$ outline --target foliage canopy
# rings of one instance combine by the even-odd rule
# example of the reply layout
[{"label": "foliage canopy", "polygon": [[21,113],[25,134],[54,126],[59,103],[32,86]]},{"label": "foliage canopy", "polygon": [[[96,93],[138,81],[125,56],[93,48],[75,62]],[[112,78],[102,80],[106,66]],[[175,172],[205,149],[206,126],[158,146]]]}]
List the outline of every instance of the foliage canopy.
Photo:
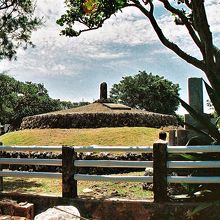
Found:
[{"label": "foliage canopy", "polygon": [[5,58],[12,59],[13,57],[16,58],[16,51],[19,47],[23,47],[24,49],[29,45],[34,46],[30,39],[32,31],[36,30],[42,23],[41,19],[34,16],[34,12],[35,6],[34,2],[31,0],[2,0],[0,3],[0,60]]},{"label": "foliage canopy", "polygon": [[139,74],[132,76],[128,76],[124,77],[118,84],[114,84],[110,92],[111,98],[116,102],[120,102],[134,108],[143,109],[149,111],[160,113],[169,114],[174,114],[177,109],[179,104],[178,100],[173,97],[179,96],[179,91],[180,89],[178,84],[174,84],[160,76],[156,75],[149,74],[144,71],[140,71]]},{"label": "foliage canopy", "polygon": [[77,103],[73,103],[50,98],[47,90],[43,84],[39,84],[30,82],[21,82],[5,74],[0,74],[0,123],[4,124],[7,123],[11,124],[14,129],[19,127],[23,117],[44,113],[58,110],[79,106],[75,104]]}]

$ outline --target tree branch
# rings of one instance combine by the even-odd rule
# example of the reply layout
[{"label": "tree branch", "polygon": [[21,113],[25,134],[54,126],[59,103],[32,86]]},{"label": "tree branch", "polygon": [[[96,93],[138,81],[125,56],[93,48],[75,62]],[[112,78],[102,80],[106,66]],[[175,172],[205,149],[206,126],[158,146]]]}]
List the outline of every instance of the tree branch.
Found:
[{"label": "tree branch", "polygon": [[0,10],[3,10],[8,8],[12,6],[16,3],[16,0],[12,1],[9,5],[8,2],[9,1],[3,1],[1,5],[0,6]]},{"label": "tree branch", "polygon": [[206,15],[206,13],[204,5],[204,0],[195,0],[197,1],[192,1],[193,21],[195,27],[200,37],[200,39],[202,43],[204,46],[205,52],[204,57],[203,57],[205,62],[208,66],[208,68],[213,69],[214,65],[215,65],[214,58],[214,52],[213,47],[212,34],[210,30]]},{"label": "tree branch", "polygon": [[190,2],[188,1],[190,0],[185,0],[185,3],[187,7],[191,9],[192,7]]},{"label": "tree branch", "polygon": [[202,70],[203,71],[205,70],[205,66],[203,62],[193,57],[186,53],[182,50],[177,45],[172,42],[171,42],[165,37],[156,20],[154,17],[153,13],[151,13],[145,8],[136,0],[134,0],[132,1],[136,3],[136,7],[146,16],[147,16],[151,23],[157,35],[160,40],[164,45],[175,53],[184,60],[189,63]]},{"label": "tree branch", "polygon": [[168,0],[161,0],[159,1],[163,2],[164,6],[166,9],[174,14],[178,15],[181,20],[186,27],[191,37],[200,50],[203,56],[205,53],[204,48],[200,41],[200,40],[197,35],[195,31],[190,23],[188,19],[185,15],[181,10],[177,9],[172,6],[171,5]]},{"label": "tree branch", "polygon": [[[95,30],[103,26],[101,25],[112,15],[108,16],[107,16],[104,18],[103,19],[100,23],[93,27],[88,25],[83,19],[78,20],[78,22],[86,26],[88,28],[80,30],[79,30],[77,34],[78,37],[81,33],[86,32],[91,30]],[[124,8],[127,7],[134,7],[137,5],[130,3],[126,3],[124,7]]]}]

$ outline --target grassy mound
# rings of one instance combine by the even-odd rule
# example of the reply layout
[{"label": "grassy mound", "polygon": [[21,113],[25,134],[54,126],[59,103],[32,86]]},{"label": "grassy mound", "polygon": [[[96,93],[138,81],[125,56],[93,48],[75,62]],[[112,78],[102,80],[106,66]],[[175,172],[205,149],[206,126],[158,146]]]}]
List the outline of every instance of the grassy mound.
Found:
[{"label": "grassy mound", "polygon": [[0,137],[0,141],[5,145],[46,145],[50,146],[59,145],[66,145],[73,146],[71,145],[80,146],[92,145],[115,146],[141,146],[152,145],[154,141],[158,139],[158,134],[160,130],[155,128],[137,127],[123,127],[121,128],[107,128],[85,129],[42,129],[22,130],[14,132],[8,133]]},{"label": "grassy mound", "polygon": [[26,117],[22,120],[21,129],[30,129],[39,128],[43,129],[50,128],[92,128],[115,127],[150,127],[159,128],[162,126],[177,125],[177,120],[175,116],[171,115],[160,114],[131,108],[123,105],[111,103],[93,103],[88,105],[70,109],[43,114]]}]

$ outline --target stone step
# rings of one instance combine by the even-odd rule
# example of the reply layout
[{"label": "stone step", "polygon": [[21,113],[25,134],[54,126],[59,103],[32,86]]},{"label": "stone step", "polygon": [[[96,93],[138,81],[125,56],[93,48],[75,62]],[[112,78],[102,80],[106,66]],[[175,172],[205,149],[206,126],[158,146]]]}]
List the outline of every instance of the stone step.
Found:
[{"label": "stone step", "polygon": [[16,219],[26,219],[26,220],[30,219],[30,220],[34,219],[34,206],[32,203],[24,202],[18,203],[15,201],[7,199],[2,199],[4,200],[0,200],[0,220]]}]

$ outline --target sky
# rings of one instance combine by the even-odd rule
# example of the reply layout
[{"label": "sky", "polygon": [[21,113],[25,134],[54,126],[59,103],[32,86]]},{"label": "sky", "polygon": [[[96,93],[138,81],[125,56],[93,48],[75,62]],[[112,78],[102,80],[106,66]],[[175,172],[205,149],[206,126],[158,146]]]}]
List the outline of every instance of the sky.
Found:
[{"label": "sky", "polygon": [[[16,61],[1,60],[0,65],[0,72],[7,71],[12,76],[21,81],[30,81],[44,84],[50,95],[53,98],[74,102],[87,101],[91,102],[99,98],[99,86],[101,82],[107,82],[109,91],[114,83],[118,83],[125,76],[134,75],[143,70],[147,72],[163,76],[174,83],[178,83],[181,89],[180,96],[186,101],[188,100],[187,87],[187,79],[190,77],[202,77],[206,79],[203,73],[181,59],[161,44],[153,30],[148,20],[136,9],[131,7],[120,12],[106,21],[101,29],[84,33],[75,38],[60,36],[61,27],[56,24],[56,20],[64,13],[65,9],[63,0],[37,0],[36,5],[36,15],[43,17],[44,25],[32,34],[32,40],[36,47],[25,50],[19,48]],[[173,18],[170,14],[165,14],[160,4],[155,0],[156,6],[155,10],[159,22],[166,36],[190,54],[199,57],[198,52],[191,42],[184,27],[174,25]],[[219,0],[206,0],[206,7],[209,21],[216,45],[220,42],[220,22],[218,16],[220,5]],[[184,112],[180,107],[179,113]],[[204,100],[208,97],[205,95]]]}]

